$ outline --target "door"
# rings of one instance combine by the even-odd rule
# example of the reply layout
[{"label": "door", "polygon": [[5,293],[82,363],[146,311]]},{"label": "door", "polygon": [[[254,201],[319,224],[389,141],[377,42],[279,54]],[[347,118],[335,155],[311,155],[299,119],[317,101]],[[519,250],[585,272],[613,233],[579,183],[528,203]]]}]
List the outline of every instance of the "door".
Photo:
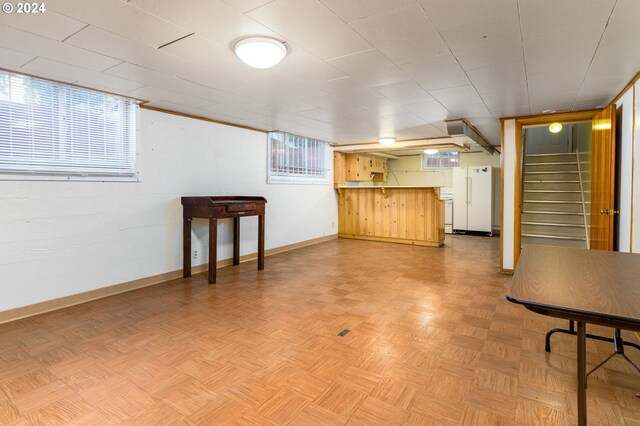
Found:
[{"label": "door", "polygon": [[615,187],[615,105],[611,105],[595,116],[592,122],[592,160],[591,193],[591,214],[590,249],[613,250],[614,242]]},{"label": "door", "polygon": [[468,230],[492,233],[492,205],[493,201],[492,196],[492,167],[481,166],[479,167],[468,167],[468,216],[467,220],[468,226]]},{"label": "door", "polygon": [[467,216],[468,204],[468,200],[467,196],[468,186],[467,182],[468,180],[467,172],[468,168],[464,167],[455,167],[453,171],[454,206],[453,211],[453,229],[464,231],[468,230]]}]

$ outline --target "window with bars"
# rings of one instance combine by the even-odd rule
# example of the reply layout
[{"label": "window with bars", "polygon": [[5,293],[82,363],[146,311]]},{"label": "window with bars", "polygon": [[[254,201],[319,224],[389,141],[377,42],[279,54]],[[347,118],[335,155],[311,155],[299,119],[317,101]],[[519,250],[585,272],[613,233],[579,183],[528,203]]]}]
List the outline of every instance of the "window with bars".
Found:
[{"label": "window with bars", "polygon": [[0,70],[0,179],[138,180],[136,161],[136,114],[137,106],[133,100],[126,98]]},{"label": "window with bars", "polygon": [[269,132],[268,137],[269,161],[267,183],[274,183],[329,184],[329,167],[330,147],[328,142],[281,132]]},{"label": "window with bars", "polygon": [[449,168],[458,166],[459,156],[459,152],[441,152],[443,153],[429,154],[423,154],[422,159],[422,170],[430,169],[435,168]]}]

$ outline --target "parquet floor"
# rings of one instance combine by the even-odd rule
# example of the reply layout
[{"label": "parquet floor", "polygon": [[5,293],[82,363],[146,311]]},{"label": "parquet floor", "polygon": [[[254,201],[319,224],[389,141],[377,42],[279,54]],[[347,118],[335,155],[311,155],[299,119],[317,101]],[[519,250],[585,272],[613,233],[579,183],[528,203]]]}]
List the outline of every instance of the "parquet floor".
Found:
[{"label": "parquet floor", "polygon": [[[208,286],[204,274],[108,298],[0,326],[0,425],[53,425],[58,424],[215,425],[221,424],[300,425],[441,425],[560,425],[576,423],[574,337],[562,335],[554,337],[551,355],[544,352],[543,336],[548,327],[565,323],[531,313],[503,298],[511,278],[497,273],[498,238],[454,236],[447,239],[447,248],[438,249],[349,240],[336,240],[268,257],[265,272],[256,272],[254,262],[219,270],[217,285]],[[589,378],[589,424],[640,425],[640,378],[619,359]],[[611,351],[609,344],[588,342],[588,362],[592,367]],[[640,363],[640,352],[629,350],[627,354]],[[351,331],[342,338],[337,334],[346,328]]]}]

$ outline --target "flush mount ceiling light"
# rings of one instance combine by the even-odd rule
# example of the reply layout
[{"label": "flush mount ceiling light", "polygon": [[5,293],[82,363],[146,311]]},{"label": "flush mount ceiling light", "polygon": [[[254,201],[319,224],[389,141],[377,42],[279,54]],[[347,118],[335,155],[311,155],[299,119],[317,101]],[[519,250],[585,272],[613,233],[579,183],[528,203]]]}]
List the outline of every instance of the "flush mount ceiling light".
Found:
[{"label": "flush mount ceiling light", "polygon": [[381,137],[383,138],[379,138],[378,141],[379,143],[385,146],[389,146],[394,144],[396,142],[396,138],[394,137]]},{"label": "flush mount ceiling light", "polygon": [[287,49],[284,43],[274,39],[263,37],[251,37],[239,41],[235,44],[234,51],[239,58],[248,65],[254,68],[261,69],[271,68],[279,63],[287,55]]},{"label": "flush mount ceiling light", "polygon": [[424,153],[428,155],[432,155],[438,153],[438,149],[432,148],[428,149],[426,149],[425,148]]},{"label": "flush mount ceiling light", "polygon": [[561,131],[563,127],[562,124],[556,122],[549,124],[549,131],[552,133],[557,133]]}]

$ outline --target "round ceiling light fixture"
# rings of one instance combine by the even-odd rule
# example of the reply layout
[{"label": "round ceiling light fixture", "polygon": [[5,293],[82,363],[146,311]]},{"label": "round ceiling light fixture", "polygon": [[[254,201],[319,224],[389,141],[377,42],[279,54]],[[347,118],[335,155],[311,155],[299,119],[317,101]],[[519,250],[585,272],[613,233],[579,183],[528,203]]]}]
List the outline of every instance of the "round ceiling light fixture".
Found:
[{"label": "round ceiling light fixture", "polygon": [[438,153],[438,149],[434,148],[429,148],[431,149],[426,149],[425,148],[424,153],[428,155],[432,155]]},{"label": "round ceiling light fixture", "polygon": [[396,138],[394,137],[382,137],[378,139],[378,141],[379,143],[385,146],[389,146],[394,144],[396,142]]},{"label": "round ceiling light fixture", "polygon": [[234,47],[234,51],[239,58],[248,65],[254,68],[261,69],[271,68],[279,63],[287,55],[287,48],[284,43],[272,38],[260,37],[252,37],[243,39],[237,42]]},{"label": "round ceiling light fixture", "polygon": [[549,124],[549,131],[552,133],[557,133],[561,131],[563,127],[561,123],[556,122]]}]

